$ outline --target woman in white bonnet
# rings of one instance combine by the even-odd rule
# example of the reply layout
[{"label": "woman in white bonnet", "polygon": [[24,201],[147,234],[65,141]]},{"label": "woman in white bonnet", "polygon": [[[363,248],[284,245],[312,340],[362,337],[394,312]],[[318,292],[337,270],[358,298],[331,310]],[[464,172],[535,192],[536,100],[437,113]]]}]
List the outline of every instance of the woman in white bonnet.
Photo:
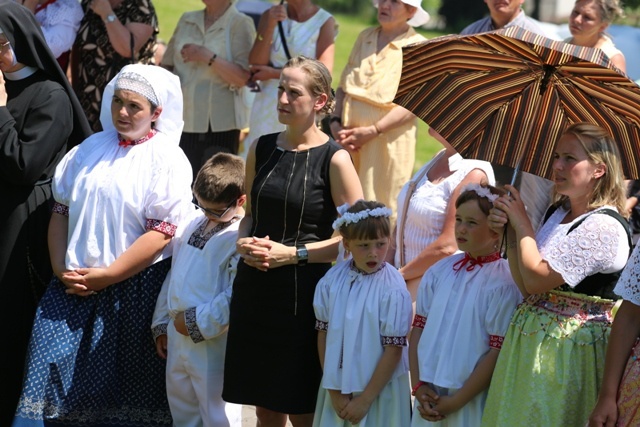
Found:
[{"label": "woman in white bonnet", "polygon": [[108,84],[103,97],[101,116],[103,131],[92,136],[68,153],[57,167],[53,184],[55,204],[49,231],[49,246],[55,275],[38,308],[29,350],[28,371],[14,426],[42,425],[51,420],[64,425],[121,426],[170,426],[172,422],[166,399],[164,383],[164,361],[157,357],[149,329],[157,296],[170,265],[167,248],[180,220],[191,208],[191,168],[178,143],[182,126],[182,97],[178,78],[160,67],[136,64],[127,66]]}]

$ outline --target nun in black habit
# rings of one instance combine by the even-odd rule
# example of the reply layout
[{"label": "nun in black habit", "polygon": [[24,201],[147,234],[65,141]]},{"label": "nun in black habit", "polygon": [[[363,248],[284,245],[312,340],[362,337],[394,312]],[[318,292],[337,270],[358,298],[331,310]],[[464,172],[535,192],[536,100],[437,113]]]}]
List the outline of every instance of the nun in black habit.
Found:
[{"label": "nun in black habit", "polygon": [[83,141],[91,132],[83,111],[67,79],[47,45],[39,26],[29,10],[12,1],[0,1],[0,120],[0,289],[3,305],[0,315],[3,349],[0,360],[0,426],[10,425],[20,395],[25,357],[37,303],[52,275],[47,245],[47,228],[51,213],[51,178],[58,162],[71,147]]}]

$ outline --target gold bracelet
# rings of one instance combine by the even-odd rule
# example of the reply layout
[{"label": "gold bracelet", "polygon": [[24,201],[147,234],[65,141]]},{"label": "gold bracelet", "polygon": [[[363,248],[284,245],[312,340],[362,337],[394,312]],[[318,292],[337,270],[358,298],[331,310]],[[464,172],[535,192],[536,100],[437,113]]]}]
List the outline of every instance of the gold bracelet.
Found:
[{"label": "gold bracelet", "polygon": [[257,40],[261,42],[261,41],[265,40],[264,39],[262,35],[258,33],[257,36]]},{"label": "gold bracelet", "polygon": [[378,135],[381,135],[383,133],[378,126],[377,123],[374,123],[373,125]]}]

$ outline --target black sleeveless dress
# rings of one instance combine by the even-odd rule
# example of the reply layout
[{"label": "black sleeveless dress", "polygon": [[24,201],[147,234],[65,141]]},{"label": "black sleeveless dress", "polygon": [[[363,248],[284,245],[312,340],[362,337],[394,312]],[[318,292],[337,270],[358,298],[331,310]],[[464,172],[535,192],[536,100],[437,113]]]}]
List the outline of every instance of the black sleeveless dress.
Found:
[{"label": "black sleeveless dress", "polygon": [[[288,414],[314,413],[317,394],[322,374],[318,357],[313,300],[316,284],[330,267],[331,263],[284,266],[263,272],[246,265],[241,259],[233,288],[224,375],[223,399],[228,402],[253,405]],[[310,243],[330,238],[333,232],[332,223],[338,215],[332,198],[329,174],[331,158],[341,147],[333,140],[305,151],[286,151],[276,145],[277,133],[261,137],[256,147],[256,172],[251,193],[251,210],[253,223],[250,235],[261,237],[267,236],[288,246]]]}]

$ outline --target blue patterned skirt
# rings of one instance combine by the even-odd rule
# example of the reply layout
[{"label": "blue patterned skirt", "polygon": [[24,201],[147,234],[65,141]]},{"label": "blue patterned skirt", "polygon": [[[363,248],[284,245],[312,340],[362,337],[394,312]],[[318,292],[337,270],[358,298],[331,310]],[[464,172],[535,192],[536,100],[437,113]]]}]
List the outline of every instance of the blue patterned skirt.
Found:
[{"label": "blue patterned skirt", "polygon": [[165,361],[157,355],[150,327],[157,297],[170,266],[169,259],[154,264],[126,281],[113,285],[94,295],[83,297],[66,294],[64,285],[56,278],[49,285],[38,307],[30,343],[25,381],[13,426],[83,426],[102,427],[125,426],[171,426],[172,422],[166,397],[165,378]]}]

